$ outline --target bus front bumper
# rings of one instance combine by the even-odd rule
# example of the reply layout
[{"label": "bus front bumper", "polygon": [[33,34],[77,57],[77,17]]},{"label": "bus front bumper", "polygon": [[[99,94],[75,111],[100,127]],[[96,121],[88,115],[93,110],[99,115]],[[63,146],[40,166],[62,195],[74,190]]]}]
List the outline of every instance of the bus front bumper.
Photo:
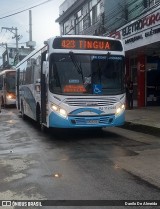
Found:
[{"label": "bus front bumper", "polygon": [[118,116],[113,114],[102,116],[103,115],[97,116],[91,116],[93,117],[85,116],[69,116],[66,118],[64,118],[55,113],[52,112],[49,117],[49,127],[62,128],[79,128],[100,127],[104,127],[119,126],[124,124],[125,119],[125,115],[124,111],[119,115]]}]

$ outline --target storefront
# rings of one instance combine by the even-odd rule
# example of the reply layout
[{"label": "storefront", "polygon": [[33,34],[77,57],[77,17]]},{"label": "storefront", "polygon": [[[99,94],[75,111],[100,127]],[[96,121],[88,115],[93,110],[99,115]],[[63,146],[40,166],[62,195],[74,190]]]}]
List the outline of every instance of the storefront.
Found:
[{"label": "storefront", "polygon": [[147,12],[137,19],[128,23],[118,30],[112,36],[123,40],[126,53],[126,75],[131,77],[133,81],[134,85],[134,106],[140,107],[149,106],[160,105],[160,6],[159,6]]}]

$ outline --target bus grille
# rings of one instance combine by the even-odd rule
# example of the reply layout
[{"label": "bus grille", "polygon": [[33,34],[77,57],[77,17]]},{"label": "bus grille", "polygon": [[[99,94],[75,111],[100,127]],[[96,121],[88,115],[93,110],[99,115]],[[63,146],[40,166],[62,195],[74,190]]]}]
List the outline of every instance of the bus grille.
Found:
[{"label": "bus grille", "polygon": [[97,118],[93,117],[92,118],[80,117],[70,118],[71,123],[75,125],[105,125],[113,123],[114,119],[115,116],[113,115],[107,115],[109,116],[97,117],[99,118],[95,117]]},{"label": "bus grille", "polygon": [[104,98],[100,97],[97,97],[99,98],[67,98],[64,100],[64,104],[65,103],[71,106],[81,106],[85,107],[90,106],[88,107],[93,106],[104,106],[113,105],[118,102],[118,99],[115,97],[111,97],[107,98],[103,97]]}]

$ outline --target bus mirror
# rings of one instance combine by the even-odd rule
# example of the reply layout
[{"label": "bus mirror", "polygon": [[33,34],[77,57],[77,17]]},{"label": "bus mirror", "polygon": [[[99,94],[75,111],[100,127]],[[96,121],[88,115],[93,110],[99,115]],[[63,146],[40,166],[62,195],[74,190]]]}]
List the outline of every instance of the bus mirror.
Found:
[{"label": "bus mirror", "polygon": [[47,61],[43,61],[43,72],[42,70],[43,74],[46,74],[47,70],[49,67],[49,63]]}]

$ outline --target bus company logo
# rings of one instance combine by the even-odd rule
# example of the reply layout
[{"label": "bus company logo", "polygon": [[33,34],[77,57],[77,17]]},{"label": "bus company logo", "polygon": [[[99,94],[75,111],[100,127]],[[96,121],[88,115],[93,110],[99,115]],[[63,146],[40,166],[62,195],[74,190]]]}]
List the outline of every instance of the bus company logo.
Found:
[{"label": "bus company logo", "polygon": [[11,206],[12,206],[12,202],[10,201],[2,201],[2,206],[5,206],[3,207],[7,206],[6,207]]}]

